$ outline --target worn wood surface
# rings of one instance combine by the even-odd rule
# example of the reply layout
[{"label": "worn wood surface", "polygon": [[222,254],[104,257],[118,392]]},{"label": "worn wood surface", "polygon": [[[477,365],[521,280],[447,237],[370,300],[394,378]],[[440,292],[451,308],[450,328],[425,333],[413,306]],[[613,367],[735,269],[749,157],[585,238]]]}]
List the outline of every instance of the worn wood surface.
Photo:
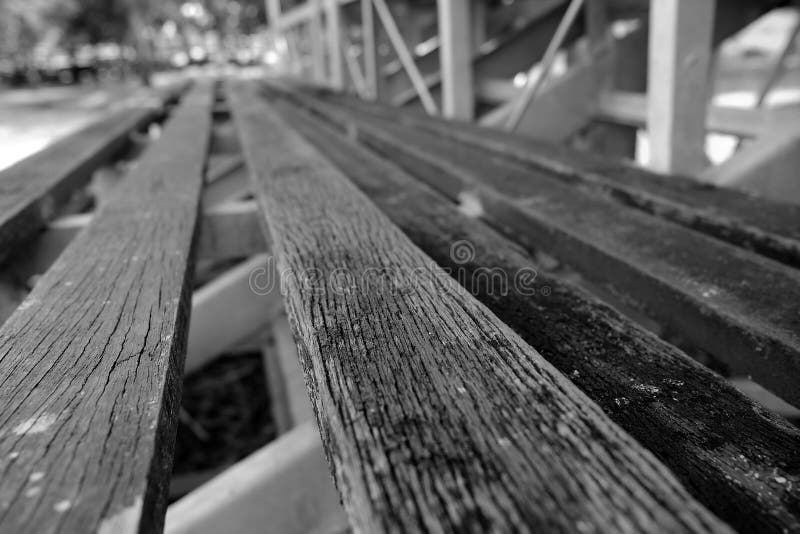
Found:
[{"label": "worn wood surface", "polygon": [[620,203],[688,227],[795,267],[800,267],[800,207],[759,198],[745,192],[701,183],[691,177],[671,175],[666,176],[644,170],[618,159],[607,158],[557,145],[539,142],[519,136],[466,123],[447,121],[335,95],[325,91],[306,90],[311,94],[391,122],[425,130],[432,134],[466,144],[486,153],[509,158],[537,170],[545,171],[552,177],[611,198]]},{"label": "worn wood surface", "polygon": [[612,419],[664,462],[702,503],[740,532],[781,532],[800,531],[800,477],[798,460],[800,430],[749,400],[724,380],[673,347],[638,327],[561,278],[548,274],[522,249],[480,221],[461,213],[458,207],[371,151],[343,137],[339,132],[284,103],[275,102],[281,114],[375,202],[378,207],[424,251],[586,393]]},{"label": "worn wood surface", "polygon": [[162,526],[168,486],[186,340],[193,249],[210,123],[211,88],[201,83],[185,98],[166,126],[161,140],[150,147],[104,208],[55,262],[0,332],[0,532],[98,532],[102,533],[157,532]]},{"label": "worn wood surface", "polygon": [[0,260],[5,259],[17,246],[36,234],[47,222],[57,215],[58,208],[67,203],[76,189],[89,183],[93,172],[122,151],[129,143],[131,134],[154,120],[160,112],[161,105],[177,96],[183,89],[182,85],[161,92],[155,99],[152,106],[126,109],[99,120],[37,153],[0,172]]},{"label": "worn wood surface", "polygon": [[790,402],[800,402],[800,390],[795,386],[800,372],[800,321],[795,304],[800,298],[800,272],[741,249],[688,230],[573,187],[541,171],[521,167],[500,157],[488,158],[471,148],[418,131],[399,128],[386,121],[374,124],[320,103],[317,109],[342,124],[350,124],[353,133],[452,199],[471,199],[481,215],[509,237],[527,247],[547,250],[595,282],[609,284],[688,340],[718,358],[736,372],[749,376]]},{"label": "worn wood surface", "polygon": [[251,86],[236,85],[228,93],[259,203],[268,223],[294,331],[328,459],[353,527],[364,532],[432,530],[468,532],[560,530],[669,531],[728,531],[727,527],[694,501],[666,468],[605,416],[599,408],[510,329],[440,270],[338,171],[251,92]]}]

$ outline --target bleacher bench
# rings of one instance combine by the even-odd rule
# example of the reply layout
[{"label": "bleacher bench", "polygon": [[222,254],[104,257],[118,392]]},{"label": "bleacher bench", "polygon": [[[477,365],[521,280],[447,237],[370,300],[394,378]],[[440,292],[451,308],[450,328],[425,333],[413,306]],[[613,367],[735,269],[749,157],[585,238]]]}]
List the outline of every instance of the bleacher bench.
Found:
[{"label": "bleacher bench", "polygon": [[[160,137],[150,145],[101,208],[70,233],[68,241],[0,331],[0,532],[159,532],[164,520],[190,319],[194,263],[255,254],[268,243],[331,475],[352,528],[359,532],[800,532],[800,429],[750,399],[698,359],[731,376],[747,376],[790,403],[800,405],[800,209],[698,184],[689,178],[652,175],[628,165],[466,124],[447,122],[284,81],[196,81],[169,111]],[[107,118],[0,173],[0,254],[12,264],[60,213],[71,194],[126,145],[129,134],[159,117],[159,109],[138,109]],[[245,162],[254,209],[219,211],[217,200],[231,197],[230,185],[214,179]],[[241,152],[209,159],[225,117],[235,128]],[[225,347],[205,350],[208,359]]]}]

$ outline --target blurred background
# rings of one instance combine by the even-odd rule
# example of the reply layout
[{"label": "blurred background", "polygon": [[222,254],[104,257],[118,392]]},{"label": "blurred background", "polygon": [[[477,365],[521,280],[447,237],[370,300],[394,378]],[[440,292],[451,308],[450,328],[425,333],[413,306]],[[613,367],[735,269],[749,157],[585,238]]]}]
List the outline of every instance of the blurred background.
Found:
[{"label": "blurred background", "polygon": [[[143,97],[142,85],[162,85],[189,71],[231,69],[269,70],[319,81],[314,75],[314,42],[313,27],[270,28],[268,0],[0,0],[0,170],[115,108],[126,106]],[[798,7],[774,2],[777,8],[767,9],[748,24],[731,32],[716,49],[711,77],[713,105],[742,108],[782,106],[800,101],[800,54],[797,47]],[[489,79],[476,79],[476,121],[491,125],[492,109],[524,86],[536,62],[515,50],[528,34],[540,33],[541,14],[560,2],[532,0],[486,0],[483,31],[478,53],[494,57]],[[409,50],[427,81],[425,62],[438,54],[439,41],[435,0],[394,0],[386,2]],[[402,65],[386,33],[379,30],[375,37],[383,100],[405,105],[416,96],[409,88]],[[346,50],[341,51],[349,64],[364,63],[359,2],[342,2],[342,25]],[[647,2],[616,1],[613,28],[619,38],[635,30],[646,15]],[[741,144],[741,140],[723,133],[709,132],[706,151],[710,164],[723,163]],[[551,80],[569,71],[575,54],[564,49],[550,70]],[[649,163],[647,129],[640,129],[634,159],[643,165]],[[305,1],[281,0],[279,9],[285,14],[302,11]],[[759,95],[766,80],[774,74],[777,59],[781,64],[779,79],[771,81],[769,94]]]},{"label": "blurred background", "polygon": [[0,168],[4,168],[42,148],[52,141],[86,124],[113,109],[130,105],[144,96],[143,85],[163,85],[185,70],[214,67],[263,65],[276,60],[267,31],[264,3],[260,0],[210,0],[199,2],[167,0],[0,0]]}]

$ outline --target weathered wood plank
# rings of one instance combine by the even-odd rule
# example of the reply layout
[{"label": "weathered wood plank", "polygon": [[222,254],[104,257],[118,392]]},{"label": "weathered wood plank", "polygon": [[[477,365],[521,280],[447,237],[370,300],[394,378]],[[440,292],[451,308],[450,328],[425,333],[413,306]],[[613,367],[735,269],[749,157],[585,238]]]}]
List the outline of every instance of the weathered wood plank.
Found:
[{"label": "weathered wood plank", "polygon": [[[725,381],[672,346],[639,328],[582,291],[541,269],[527,252],[481,222],[458,211],[458,207],[369,150],[344,138],[341,133],[285,104],[275,103],[282,115],[350,178],[424,251],[586,393],[609,415],[612,419],[664,462],[698,500],[737,530],[778,533],[800,529],[800,511],[790,504],[796,499],[796,486],[800,481],[795,466],[800,445],[800,431],[746,398]],[[530,277],[524,284],[513,284],[526,274]],[[454,247],[461,247],[460,254],[454,254]]]},{"label": "weathered wood plank", "polygon": [[504,324],[439,269],[373,206],[349,181],[251,92],[251,86],[231,86],[229,97],[258,200],[268,224],[299,351],[331,468],[354,529],[367,532],[432,530],[439,531],[618,530],[728,531],[727,527],[694,501],[668,470],[612,422],[587,397]]},{"label": "weathered wood plank", "polygon": [[36,234],[44,225],[56,215],[59,208],[69,201],[74,191],[89,182],[93,172],[121,152],[130,142],[129,136],[155,119],[160,112],[161,106],[184,90],[182,85],[154,94],[154,106],[126,109],[91,124],[78,132],[58,141],[41,151],[0,172],[0,260],[5,259],[17,246]]},{"label": "weathered wood plank", "polygon": [[198,210],[210,125],[211,90],[207,84],[200,84],[185,98],[167,124],[160,141],[148,149],[134,170],[84,232],[77,236],[0,331],[0,532],[158,532],[163,522],[179,400],[188,318],[188,302]]},{"label": "weathered wood plank", "polygon": [[334,95],[324,91],[315,91],[316,96],[324,96],[326,100],[368,113],[372,116],[427,131],[439,137],[451,139],[546,172],[553,177],[612,198],[616,201],[699,231],[796,267],[800,267],[800,207],[759,198],[744,192],[700,183],[689,177],[659,175],[623,162],[556,145],[544,143],[466,123],[449,121],[393,109],[389,107]]},{"label": "weathered wood plank", "polygon": [[592,281],[613,286],[670,327],[741,374],[748,375],[789,402],[800,403],[800,391],[796,386],[800,371],[800,316],[796,312],[796,302],[800,301],[800,272],[632,209],[620,207],[609,200],[565,184],[546,173],[518,166],[499,157],[488,158],[468,146],[460,145],[423,132],[399,128],[386,121],[375,123],[321,104],[317,108],[342,124],[357,124],[353,130],[364,141],[452,199],[470,197],[480,209],[480,215],[516,241],[530,248],[541,248],[560,258]]}]

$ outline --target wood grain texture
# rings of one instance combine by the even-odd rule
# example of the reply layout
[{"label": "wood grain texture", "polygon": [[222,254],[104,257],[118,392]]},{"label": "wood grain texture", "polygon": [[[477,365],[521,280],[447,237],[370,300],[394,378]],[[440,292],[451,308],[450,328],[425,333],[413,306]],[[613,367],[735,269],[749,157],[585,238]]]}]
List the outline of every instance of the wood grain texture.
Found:
[{"label": "wood grain texture", "polygon": [[[724,380],[667,343],[646,332],[576,287],[542,270],[524,250],[478,220],[462,214],[456,206],[385,159],[342,136],[340,132],[285,103],[274,102],[283,117],[309,140],[367,195],[415,243],[599,405],[605,413],[668,466],[695,497],[733,527],[742,532],[790,532],[800,530],[800,430],[751,401]],[[468,242],[471,255],[455,256],[452,247]],[[536,276],[526,284],[510,283],[531,272]]]},{"label": "wood grain texture", "polygon": [[166,126],[160,141],[150,147],[84,232],[77,236],[0,331],[0,532],[92,532],[109,533],[158,532],[162,526],[171,465],[187,330],[193,251],[210,124],[211,90],[203,83],[185,97]]},{"label": "wood grain texture", "polygon": [[97,121],[35,154],[0,172],[0,260],[6,259],[16,246],[33,236],[50,220],[56,215],[59,207],[68,202],[76,189],[89,183],[93,172],[123,150],[129,143],[129,135],[153,121],[161,112],[161,106],[176,97],[184,89],[182,85],[153,93],[153,105],[122,110]]},{"label": "wood grain texture", "polygon": [[727,527],[694,501],[666,468],[613,423],[585,395],[424,255],[354,186],[255,95],[252,86],[229,87],[229,97],[258,200],[267,221],[284,284],[286,302],[329,462],[355,531],[525,532],[530,531],[729,531]]},{"label": "wood grain texture", "polygon": [[800,391],[796,386],[800,370],[800,318],[795,307],[800,297],[800,272],[759,256],[632,209],[621,207],[609,200],[569,186],[543,172],[521,167],[500,157],[489,158],[470,147],[415,130],[401,129],[385,121],[375,123],[321,103],[316,108],[341,124],[350,124],[352,133],[452,199],[468,198],[480,208],[480,215],[508,237],[530,249],[544,249],[595,282],[612,286],[673,330],[729,366],[735,372],[748,375],[789,402],[800,403]]},{"label": "wood grain texture", "polygon": [[310,93],[332,102],[368,113],[374,117],[420,129],[435,135],[469,145],[483,153],[510,158],[534,169],[546,172],[551,176],[589,191],[607,196],[618,202],[698,231],[795,267],[800,267],[800,208],[792,204],[770,201],[736,189],[716,187],[686,176],[663,175],[647,171],[619,159],[612,159],[558,145],[539,142],[521,136],[464,123],[423,116],[318,90]]}]

